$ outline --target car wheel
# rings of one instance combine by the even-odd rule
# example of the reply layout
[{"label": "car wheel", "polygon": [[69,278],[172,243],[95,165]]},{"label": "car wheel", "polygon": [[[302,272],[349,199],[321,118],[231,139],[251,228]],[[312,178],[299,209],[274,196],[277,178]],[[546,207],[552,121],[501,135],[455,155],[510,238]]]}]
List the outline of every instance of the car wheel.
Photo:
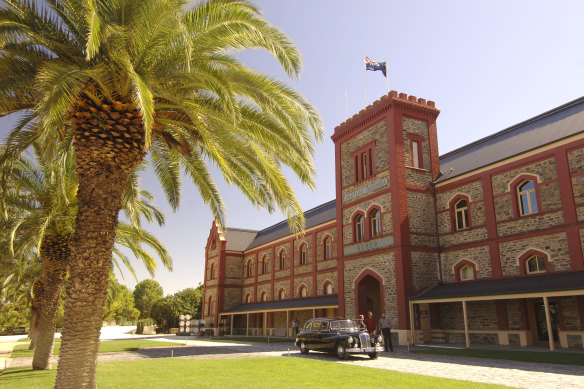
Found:
[{"label": "car wheel", "polygon": [[300,350],[302,354],[307,354],[309,353],[309,349],[305,347],[307,346],[305,344],[302,340],[300,343]]},{"label": "car wheel", "polygon": [[379,352],[375,352],[373,353],[368,353],[368,356],[372,359],[377,359],[379,355]]},{"label": "car wheel", "polygon": [[346,345],[342,342],[337,343],[335,350],[336,350],[337,359],[344,360],[348,358],[348,354]]}]

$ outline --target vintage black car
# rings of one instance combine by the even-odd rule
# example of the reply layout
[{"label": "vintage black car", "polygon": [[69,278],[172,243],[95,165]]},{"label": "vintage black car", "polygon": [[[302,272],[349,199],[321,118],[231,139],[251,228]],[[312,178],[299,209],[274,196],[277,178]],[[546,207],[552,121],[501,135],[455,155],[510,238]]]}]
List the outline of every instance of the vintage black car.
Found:
[{"label": "vintage black car", "polygon": [[362,328],[353,320],[345,319],[316,318],[310,320],[305,323],[303,330],[298,333],[295,344],[300,349],[301,353],[306,354],[311,350],[320,351],[334,351],[339,359],[347,359],[349,354],[366,354],[373,359],[377,358],[380,352],[384,350],[382,335],[370,334]]}]

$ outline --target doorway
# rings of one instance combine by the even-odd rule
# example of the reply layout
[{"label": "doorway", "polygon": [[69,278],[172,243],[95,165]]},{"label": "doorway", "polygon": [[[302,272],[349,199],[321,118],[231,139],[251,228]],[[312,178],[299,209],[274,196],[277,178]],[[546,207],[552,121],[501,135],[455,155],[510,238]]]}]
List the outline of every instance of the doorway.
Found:
[{"label": "doorway", "polygon": [[[545,344],[549,343],[545,310],[545,306],[541,298],[535,300],[531,300],[529,306],[529,317],[530,327],[532,330],[533,341],[537,344]],[[549,302],[551,329],[554,341],[558,341],[558,305],[554,302]]]},{"label": "doorway", "polygon": [[372,312],[375,318],[379,319],[381,315],[381,311],[382,301],[380,283],[376,278],[370,275],[366,275],[359,283],[357,287],[358,293],[358,303],[357,308],[358,314],[362,314],[366,316],[368,311]]}]

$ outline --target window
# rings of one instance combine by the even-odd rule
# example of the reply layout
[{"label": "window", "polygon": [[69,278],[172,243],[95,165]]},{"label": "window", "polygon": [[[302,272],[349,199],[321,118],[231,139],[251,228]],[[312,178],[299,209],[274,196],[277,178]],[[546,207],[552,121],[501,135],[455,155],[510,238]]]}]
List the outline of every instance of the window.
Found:
[{"label": "window", "polygon": [[460,268],[459,272],[460,280],[463,281],[472,280],[475,278],[474,275],[474,267],[469,264],[465,264]]},{"label": "window", "polygon": [[411,148],[412,148],[411,152],[412,166],[416,168],[420,168],[419,153],[419,142],[417,141],[412,141]]},{"label": "window", "polygon": [[282,270],[286,268],[286,252],[285,250],[281,250],[279,256],[279,262],[280,270]]},{"label": "window", "polygon": [[371,177],[374,173],[374,164],[373,151],[375,146],[375,142],[371,142],[370,144],[366,145],[355,151],[351,154],[354,159],[354,173],[355,183],[362,181]]},{"label": "window", "polygon": [[245,301],[245,303],[251,303],[251,296],[250,294],[246,294]]},{"label": "window", "polygon": [[307,290],[306,286],[302,285],[299,290],[299,296],[302,297],[306,297],[307,295]]},{"label": "window", "polygon": [[363,241],[365,236],[364,231],[364,216],[362,215],[358,215],[354,220],[354,237],[355,242],[359,242]]},{"label": "window", "polygon": [[286,296],[285,290],[283,289],[282,288],[279,292],[279,300],[284,300]]},{"label": "window", "polygon": [[320,327],[320,331],[328,331],[329,329],[329,322],[327,321],[322,321]]},{"label": "window", "polygon": [[333,293],[333,286],[330,282],[326,284],[324,289],[325,295],[332,295]]},{"label": "window", "polygon": [[455,213],[456,229],[459,230],[465,229],[469,227],[469,222],[468,203],[466,199],[462,199],[455,203]]},{"label": "window", "polygon": [[261,269],[261,274],[265,274],[268,273],[268,260],[266,256],[264,256],[263,258],[262,256]]},{"label": "window", "polygon": [[377,208],[370,213],[370,216],[371,238],[376,238],[380,236],[381,225],[380,222],[380,212]]},{"label": "window", "polygon": [[304,244],[301,246],[300,253],[300,265],[305,265],[307,262],[307,246],[308,245]]},{"label": "window", "polygon": [[332,239],[331,237],[327,237],[324,241],[324,259],[326,260],[332,258]]},{"label": "window", "polygon": [[252,277],[253,271],[252,266],[252,262],[251,260],[247,262],[247,266],[246,275],[248,278],[251,277]]},{"label": "window", "polygon": [[211,280],[215,279],[215,267],[214,263],[212,263],[210,269],[210,274],[209,279]]},{"label": "window", "polygon": [[538,212],[538,208],[536,190],[534,181],[528,180],[518,185],[517,189],[518,195],[519,207],[521,216],[533,214]]},{"label": "window", "polygon": [[261,295],[261,300],[259,301],[263,302],[266,302],[267,300],[267,294],[266,292],[262,292]]},{"label": "window", "polygon": [[212,313],[212,296],[209,296],[207,310],[207,315],[211,315]]},{"label": "window", "polygon": [[312,325],[311,331],[319,331],[320,327],[320,321],[314,321],[313,320]]},{"label": "window", "polygon": [[526,271],[527,274],[540,273],[544,272],[546,271],[546,267],[545,258],[539,255],[533,255],[530,257],[525,261]]}]

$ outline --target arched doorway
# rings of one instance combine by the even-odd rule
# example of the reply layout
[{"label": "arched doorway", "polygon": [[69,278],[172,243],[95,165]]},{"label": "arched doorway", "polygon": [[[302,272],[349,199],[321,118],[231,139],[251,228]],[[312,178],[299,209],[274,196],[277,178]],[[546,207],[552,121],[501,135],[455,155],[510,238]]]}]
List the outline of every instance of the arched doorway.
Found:
[{"label": "arched doorway", "polygon": [[359,282],[357,286],[357,315],[362,314],[366,316],[367,312],[372,311],[375,318],[379,319],[382,312],[382,297],[380,281],[371,275],[365,275]]}]

